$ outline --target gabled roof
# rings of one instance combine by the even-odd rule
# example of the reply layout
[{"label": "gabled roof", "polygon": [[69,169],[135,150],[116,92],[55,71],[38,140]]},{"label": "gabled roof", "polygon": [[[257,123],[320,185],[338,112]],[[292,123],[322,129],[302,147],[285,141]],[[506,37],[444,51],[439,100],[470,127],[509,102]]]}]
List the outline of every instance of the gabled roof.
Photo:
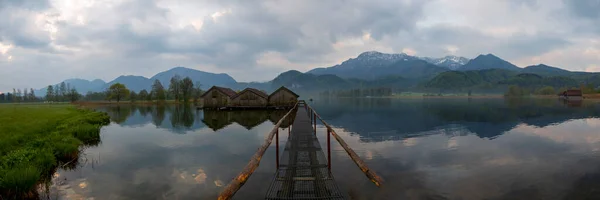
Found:
[{"label": "gabled roof", "polygon": [[233,90],[229,88],[214,86],[207,90],[201,97],[207,96],[206,95],[212,90],[217,90],[223,93],[229,97],[231,98],[237,95],[237,93]]},{"label": "gabled roof", "polygon": [[563,95],[570,96],[582,96],[582,91],[580,90],[574,89],[570,89],[565,91],[564,90]]},{"label": "gabled roof", "polygon": [[269,97],[270,97],[275,94],[281,90],[285,90],[289,92],[295,96],[298,97],[300,96],[287,88],[283,86],[279,88],[269,95]]},{"label": "gabled roof", "polygon": [[264,92],[254,88],[247,88],[243,90],[240,92],[236,94],[238,95],[233,96],[232,99],[237,97],[242,94],[246,92],[252,92],[261,97],[266,99],[267,97],[268,99],[268,95]]}]

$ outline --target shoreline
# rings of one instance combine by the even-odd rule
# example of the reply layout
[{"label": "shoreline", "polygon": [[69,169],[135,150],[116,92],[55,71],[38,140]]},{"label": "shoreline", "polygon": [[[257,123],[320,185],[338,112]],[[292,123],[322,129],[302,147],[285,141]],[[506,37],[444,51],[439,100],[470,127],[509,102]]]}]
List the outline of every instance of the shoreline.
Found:
[{"label": "shoreline", "polygon": [[[173,100],[168,100],[163,102],[151,101],[137,101],[133,102],[129,101],[123,101],[119,102],[111,101],[81,101],[73,102],[72,104],[80,106],[88,107],[89,106],[95,106],[116,105],[145,105],[149,106],[154,105],[186,105],[186,103]],[[188,102],[187,104],[193,106],[198,106],[200,105],[196,105],[192,102]]]},{"label": "shoreline", "polygon": [[56,169],[66,169],[76,167],[81,149],[90,146],[94,146],[100,143],[100,133],[101,127],[110,124],[110,116],[106,113],[82,108],[69,104],[60,104],[24,104],[0,105],[0,119],[7,124],[0,127],[0,175],[0,197],[6,197],[10,199],[26,199],[39,197],[35,187],[47,183]]}]

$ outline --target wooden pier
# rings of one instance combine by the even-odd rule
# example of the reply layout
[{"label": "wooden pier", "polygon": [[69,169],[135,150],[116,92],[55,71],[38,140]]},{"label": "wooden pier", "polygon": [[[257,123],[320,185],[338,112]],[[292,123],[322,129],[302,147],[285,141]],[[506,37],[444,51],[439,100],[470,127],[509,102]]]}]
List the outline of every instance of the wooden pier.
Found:
[{"label": "wooden pier", "polygon": [[[342,191],[340,191],[331,172],[331,153],[330,138],[334,137],[364,174],[377,186],[380,187],[383,181],[374,171],[370,170],[367,166],[358,156],[332,128],[305,102],[301,100],[283,117],[278,122],[267,136],[264,143],[258,150],[240,174],[231,181],[220,194],[218,199],[221,200],[231,199],[236,192],[243,186],[258,166],[262,157],[266,150],[270,145],[274,137],[276,138],[276,161],[277,169],[264,199],[272,200],[315,199],[329,199],[333,200],[342,199],[347,199]],[[281,157],[279,155],[279,128],[284,120],[291,116],[295,116],[291,129],[288,128],[289,137]],[[327,158],[325,155],[316,136],[317,119],[326,127],[327,133]]]},{"label": "wooden pier", "polygon": [[313,129],[313,122],[312,117],[308,114],[306,106],[302,105],[298,109],[292,130],[280,160],[277,161],[277,171],[271,183],[265,199],[270,200],[297,199],[345,199],[339,189],[330,170],[330,164],[327,160]]}]

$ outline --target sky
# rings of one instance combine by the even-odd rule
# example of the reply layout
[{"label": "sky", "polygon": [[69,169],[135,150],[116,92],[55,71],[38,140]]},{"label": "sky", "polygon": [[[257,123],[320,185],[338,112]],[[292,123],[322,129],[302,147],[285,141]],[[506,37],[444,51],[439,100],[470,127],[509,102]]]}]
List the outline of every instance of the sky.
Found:
[{"label": "sky", "polygon": [[600,0],[361,0],[310,0],[296,1],[274,0],[255,1],[239,0],[0,0],[0,91],[10,91],[14,88],[41,88],[69,78],[98,79],[110,81],[121,75],[139,75],[148,77],[176,66],[182,66],[215,73],[227,73],[239,81],[267,81],[287,70],[307,71],[313,68],[332,66],[366,51],[380,51],[386,53],[406,53],[410,55],[434,57],[453,55],[473,58],[480,54],[492,53],[521,67],[542,63],[570,70],[600,72]]}]

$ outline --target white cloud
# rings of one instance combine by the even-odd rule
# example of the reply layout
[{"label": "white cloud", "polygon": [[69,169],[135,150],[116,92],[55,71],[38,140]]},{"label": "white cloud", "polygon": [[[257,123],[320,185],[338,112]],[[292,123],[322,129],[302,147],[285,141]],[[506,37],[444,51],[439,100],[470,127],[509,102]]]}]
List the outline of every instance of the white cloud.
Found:
[{"label": "white cloud", "polygon": [[4,55],[7,54],[10,49],[13,48],[13,45],[9,44],[4,44],[0,42],[0,54]]},{"label": "white cloud", "polygon": [[[148,76],[175,66],[184,66],[230,74],[239,81],[269,80],[281,72],[291,69],[305,71],[315,67],[332,66],[365,51],[403,52],[413,55],[436,57],[452,54],[474,58],[479,54],[493,53],[521,66],[542,63],[578,71],[598,71],[600,45],[598,41],[600,20],[592,4],[553,0],[547,2],[506,0],[498,1],[456,0],[386,0],[368,1],[350,0],[316,1],[250,1],[228,0],[223,1],[133,0],[72,1],[68,0],[37,0],[32,3],[12,1],[0,5],[0,52],[7,61],[10,55],[12,62],[0,62],[0,67],[8,73],[0,74],[0,90],[25,87],[37,88],[72,77],[112,79],[122,74],[134,74]],[[44,76],[51,73],[55,76]]]}]

